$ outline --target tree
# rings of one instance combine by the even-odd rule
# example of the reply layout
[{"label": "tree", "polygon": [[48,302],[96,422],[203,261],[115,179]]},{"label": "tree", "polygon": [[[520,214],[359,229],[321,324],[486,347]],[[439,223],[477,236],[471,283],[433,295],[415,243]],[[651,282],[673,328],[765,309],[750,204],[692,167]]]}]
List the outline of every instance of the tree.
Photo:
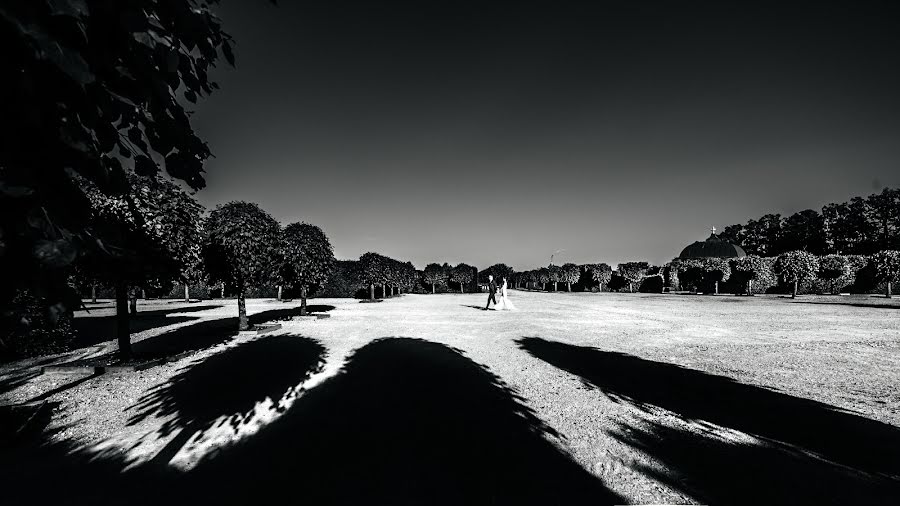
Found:
[{"label": "tree", "polygon": [[612,269],[607,263],[600,263],[598,264],[590,264],[588,267],[592,279],[598,282],[600,291],[603,289],[603,285],[611,280],[612,274]]},{"label": "tree", "polygon": [[757,289],[761,291],[768,287],[775,284],[774,273],[772,270],[773,259],[769,257],[761,257],[750,255],[749,256],[732,259],[731,263],[732,277],[737,279],[745,283],[747,295],[753,295],[754,291],[754,283],[756,283]]},{"label": "tree", "polygon": [[426,266],[424,270],[424,278],[425,282],[431,284],[432,294],[435,294],[435,285],[444,285],[447,281],[448,273],[440,264],[432,263]]},{"label": "tree", "polygon": [[473,278],[473,267],[464,263],[460,263],[452,269],[452,273],[451,274],[452,280],[460,284],[461,293],[465,293],[465,285],[472,282]]},{"label": "tree", "polygon": [[880,282],[886,283],[885,295],[888,299],[892,297],[892,283],[900,282],[900,251],[894,250],[883,250],[873,255],[872,258],[876,268],[876,279]]},{"label": "tree", "polygon": [[780,214],[768,214],[757,220],[749,220],[744,228],[744,241],[743,246],[747,254],[753,254],[761,256],[772,256],[779,253],[778,248],[780,246],[782,221]]},{"label": "tree", "polygon": [[308,288],[316,285],[320,286],[326,283],[334,266],[335,260],[332,247],[327,237],[319,227],[306,223],[293,223],[286,226],[282,232],[280,254],[281,265],[279,275],[279,281],[285,286],[292,288],[299,288],[301,296],[301,316],[306,314]]},{"label": "tree", "polygon": [[736,224],[725,227],[718,235],[719,238],[727,242],[741,246],[744,244],[745,234],[744,226],[740,224]]},{"label": "tree", "polygon": [[384,282],[384,269],[383,265],[386,258],[376,253],[368,252],[360,256],[356,273],[359,277],[360,284],[368,286],[370,295],[368,300],[374,300],[374,286]]},{"label": "tree", "polygon": [[706,281],[711,281],[714,285],[714,292],[717,296],[719,292],[719,283],[728,280],[731,274],[730,262],[727,259],[714,257],[701,259],[701,267],[705,273],[705,277]]},{"label": "tree", "polygon": [[620,263],[617,269],[622,276],[629,284],[629,291],[633,292],[634,283],[640,283],[646,275],[649,268],[650,267],[648,262],[641,261],[639,262],[632,262]]},{"label": "tree", "polygon": [[551,278],[549,269],[545,268],[540,268],[537,273],[537,277],[538,281],[542,284],[542,290],[546,291],[547,287],[546,285],[550,282]]},{"label": "tree", "polygon": [[827,244],[824,221],[819,212],[809,209],[794,214],[785,219],[783,223],[780,244],[780,251],[804,250],[816,255],[821,255],[827,250]]},{"label": "tree", "polygon": [[514,272],[512,268],[502,262],[491,266],[479,273],[479,278],[486,280],[487,275],[493,275],[495,280],[499,280],[506,277],[509,280]]},{"label": "tree", "polygon": [[785,282],[793,284],[792,293],[792,298],[796,298],[799,282],[805,280],[814,278],[819,270],[819,262],[817,257],[810,253],[803,251],[791,251],[778,256],[774,264],[774,270],[782,279]]},{"label": "tree", "polygon": [[881,250],[891,250],[895,248],[900,248],[900,204],[900,189],[885,188],[881,193],[870,195],[867,200],[872,228],[877,230],[877,247]]},{"label": "tree", "polygon": [[40,300],[71,307],[77,303],[65,283],[65,269],[92,248],[111,251],[118,236],[108,237],[93,226],[91,201],[85,196],[79,178],[91,182],[99,193],[114,199],[133,194],[127,174],[156,175],[164,165],[167,175],[197,189],[204,187],[203,164],[211,155],[207,145],[195,134],[183,103],[194,102],[218,87],[207,74],[218,62],[220,52],[233,65],[232,42],[213,11],[215,3],[190,0],[107,2],[86,2],[82,0],[34,0],[4,2],[0,14],[0,42],[5,60],[0,69],[0,82],[4,83],[4,107],[0,123],[0,225],[4,246],[0,253],[0,307],[20,288],[35,289]]},{"label": "tree", "polygon": [[558,283],[562,280],[563,274],[561,266],[551,265],[547,268],[548,271],[549,281],[553,283],[553,290],[555,293],[558,289]]},{"label": "tree", "polygon": [[[79,268],[95,279],[102,280],[115,287],[117,334],[120,357],[124,360],[131,355],[128,297],[138,289],[154,286],[158,288],[181,277],[195,265],[201,238],[201,206],[177,185],[156,175],[144,176],[128,173],[126,177],[128,192],[118,196],[110,196],[86,179],[75,175],[81,190],[91,203],[92,215],[87,225],[105,239],[103,244],[90,245],[80,248]],[[136,299],[132,298],[132,313],[136,312]]]},{"label": "tree", "polygon": [[821,258],[819,262],[819,269],[817,274],[819,278],[831,284],[831,294],[837,293],[837,284],[839,280],[848,280],[850,273],[850,264],[845,256],[835,254],[831,254]]},{"label": "tree", "polygon": [[249,330],[249,325],[246,312],[245,290],[252,285],[262,285],[277,280],[279,260],[280,227],[276,220],[254,203],[234,201],[219,206],[211,212],[206,224],[207,238],[203,254],[211,280],[225,282],[236,289],[238,304],[239,330]]},{"label": "tree", "polygon": [[577,283],[580,278],[581,272],[579,266],[573,263],[567,263],[562,266],[561,271],[561,280],[567,284],[567,291],[571,293],[571,287],[572,283]]}]

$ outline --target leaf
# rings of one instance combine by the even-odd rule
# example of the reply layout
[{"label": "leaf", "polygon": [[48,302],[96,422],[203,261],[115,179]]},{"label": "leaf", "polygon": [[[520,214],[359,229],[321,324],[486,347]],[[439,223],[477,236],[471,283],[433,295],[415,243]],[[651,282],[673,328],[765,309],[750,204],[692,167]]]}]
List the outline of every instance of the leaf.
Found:
[{"label": "leaf", "polygon": [[222,48],[224,56],[229,65],[233,67],[235,66],[235,59],[232,48],[228,41],[223,41]]}]

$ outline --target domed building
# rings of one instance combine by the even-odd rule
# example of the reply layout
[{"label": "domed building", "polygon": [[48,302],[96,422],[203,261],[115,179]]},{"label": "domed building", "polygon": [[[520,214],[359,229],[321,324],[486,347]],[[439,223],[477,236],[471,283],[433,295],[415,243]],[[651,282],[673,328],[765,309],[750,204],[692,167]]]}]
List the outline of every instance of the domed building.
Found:
[{"label": "domed building", "polygon": [[741,247],[731,243],[722,239],[715,233],[716,229],[712,227],[710,236],[704,241],[698,241],[691,244],[684,248],[678,258],[682,259],[703,258],[717,257],[718,258],[738,258],[747,256],[745,252]]}]

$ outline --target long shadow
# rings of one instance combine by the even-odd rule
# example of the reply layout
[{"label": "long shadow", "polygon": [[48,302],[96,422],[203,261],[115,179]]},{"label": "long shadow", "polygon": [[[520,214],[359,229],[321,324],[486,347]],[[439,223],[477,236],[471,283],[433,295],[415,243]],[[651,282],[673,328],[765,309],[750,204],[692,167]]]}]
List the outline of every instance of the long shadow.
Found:
[{"label": "long shadow", "polygon": [[41,375],[41,371],[37,370],[38,371],[28,371],[15,375],[11,375],[10,377],[0,380],[0,394],[11,391],[25,384],[31,379]]},{"label": "long shadow", "polygon": [[[76,348],[84,347],[116,339],[116,315],[108,316],[80,316],[73,319],[73,327],[77,332],[74,344]],[[130,326],[132,334],[152,329],[198,319],[200,317],[180,316],[169,316],[174,313],[189,313],[218,308],[222,305],[206,305],[202,306],[145,311],[141,311],[130,317]]]},{"label": "long shadow", "polygon": [[[203,321],[154,336],[133,344],[133,352],[136,356],[149,357],[168,357],[182,353],[204,349],[233,339],[238,327],[238,317],[228,317]],[[289,319],[300,314],[300,307],[270,310],[254,314],[247,317],[252,325]],[[310,312],[324,312],[332,310],[334,306],[321,305],[307,307]]]},{"label": "long shadow", "polygon": [[732,504],[791,503],[896,503],[900,496],[900,431],[895,427],[846,412],[825,404],[737,382],[728,378],[623,354],[534,338],[522,338],[517,344],[533,356],[578,376],[617,402],[625,402],[643,409],[654,406],[672,411],[684,419],[711,423],[744,432],[762,440],[758,445],[728,443],[711,436],[659,426],[650,429],[628,428],[615,435],[622,440],[642,449],[668,466],[669,472],[657,476],[672,486],[696,496],[703,502]]},{"label": "long shadow", "polygon": [[823,305],[828,305],[845,306],[878,309],[887,309],[900,310],[900,304],[878,303],[850,302],[811,301],[804,301],[795,299],[791,301],[791,303],[800,304]]},{"label": "long shadow", "polygon": [[284,499],[287,487],[295,500],[315,504],[607,504],[625,502],[543,437],[556,434],[521,403],[521,399],[495,376],[451,347],[414,339],[392,338],[375,341],[356,351],[339,374],[303,395],[283,416],[262,429],[258,434],[207,458],[183,480],[191,492],[180,495],[191,501],[233,504],[273,504]]},{"label": "long shadow", "polygon": [[321,369],[326,351],[317,341],[293,335],[266,336],[235,346],[186,366],[168,381],[149,390],[139,400],[127,425],[138,423],[151,416],[168,417],[159,430],[160,436],[166,436],[180,430],[180,434],[161,453],[160,459],[167,463],[195,433],[208,431],[221,416],[229,417],[221,423],[228,423],[236,431],[251,419],[257,402],[270,398],[275,403],[312,374]]}]

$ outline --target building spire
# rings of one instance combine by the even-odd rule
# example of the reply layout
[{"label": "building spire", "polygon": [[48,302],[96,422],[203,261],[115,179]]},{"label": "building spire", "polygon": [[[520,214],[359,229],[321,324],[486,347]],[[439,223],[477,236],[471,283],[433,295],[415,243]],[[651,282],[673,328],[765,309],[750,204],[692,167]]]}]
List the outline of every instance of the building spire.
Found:
[{"label": "building spire", "polygon": [[712,235],[715,235],[716,231],[716,227],[712,225],[711,230]]}]

